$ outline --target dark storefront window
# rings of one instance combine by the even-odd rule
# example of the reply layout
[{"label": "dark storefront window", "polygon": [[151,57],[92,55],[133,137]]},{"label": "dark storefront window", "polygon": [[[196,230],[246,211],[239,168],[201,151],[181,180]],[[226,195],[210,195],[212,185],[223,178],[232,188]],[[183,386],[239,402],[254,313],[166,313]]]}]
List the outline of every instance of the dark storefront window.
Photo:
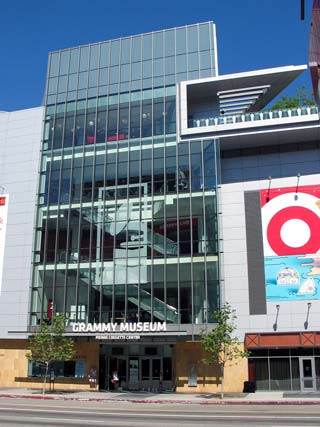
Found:
[{"label": "dark storefront window", "polygon": [[[81,360],[76,361],[58,361],[50,363],[48,370],[48,376],[53,370],[55,378],[56,377],[86,378],[86,362]],[[29,362],[28,369],[28,377],[43,377],[45,374],[45,370],[46,370],[45,366],[34,362]]]},{"label": "dark storefront window", "polygon": [[289,359],[283,358],[270,358],[270,384],[271,390],[291,390],[290,373],[290,363]]},{"label": "dark storefront window", "polygon": [[[279,349],[262,349],[250,351],[250,358],[249,360],[250,366],[253,366],[253,375],[251,375],[250,380],[255,381],[257,390],[280,390],[285,391],[289,390],[296,391],[300,391],[303,383],[303,378],[308,376],[306,372],[309,374],[311,372],[315,379],[316,390],[320,390],[320,358],[317,356],[318,348],[301,348],[283,349]],[[313,357],[315,365],[315,373],[313,370]],[[306,367],[310,369],[307,372],[302,370]]]}]

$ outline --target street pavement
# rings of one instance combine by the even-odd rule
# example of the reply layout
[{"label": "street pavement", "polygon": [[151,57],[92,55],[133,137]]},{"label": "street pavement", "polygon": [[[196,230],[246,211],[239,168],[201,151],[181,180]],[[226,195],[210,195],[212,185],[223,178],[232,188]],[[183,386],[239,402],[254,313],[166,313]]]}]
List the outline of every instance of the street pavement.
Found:
[{"label": "street pavement", "polygon": [[157,393],[124,391],[120,392],[77,391],[59,391],[47,392],[43,395],[41,390],[22,388],[6,388],[2,387],[0,390],[0,398],[16,398],[39,399],[73,401],[118,401],[138,403],[177,404],[183,404],[216,405],[220,404],[249,405],[247,404],[256,405],[320,405],[320,392],[309,393],[273,392],[237,393],[226,393],[222,401],[218,394],[192,393],[171,393],[167,392]]}]

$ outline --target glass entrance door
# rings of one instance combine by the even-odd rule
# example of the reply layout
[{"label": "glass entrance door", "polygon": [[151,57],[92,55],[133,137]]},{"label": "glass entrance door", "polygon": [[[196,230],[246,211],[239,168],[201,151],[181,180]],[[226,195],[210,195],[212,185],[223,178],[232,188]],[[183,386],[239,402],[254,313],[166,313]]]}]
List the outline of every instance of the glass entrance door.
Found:
[{"label": "glass entrance door", "polygon": [[137,357],[130,357],[129,360],[129,389],[139,389],[139,358]]},{"label": "glass entrance door", "polygon": [[316,383],[315,366],[315,362],[313,357],[300,357],[299,362],[300,371],[300,375],[301,391],[315,391],[316,389]]},{"label": "glass entrance door", "polygon": [[162,359],[160,358],[151,358],[141,358],[141,387],[149,391],[159,391],[161,387],[159,382],[162,382],[162,369],[161,371]]},{"label": "glass entrance door", "polygon": [[127,358],[122,356],[118,356],[120,357],[111,357],[109,360],[109,370],[108,381],[109,385],[108,386],[108,390],[113,390],[116,388],[112,382],[111,381],[114,372],[117,372],[119,379],[118,387],[122,387],[123,384],[126,384],[127,378]]}]

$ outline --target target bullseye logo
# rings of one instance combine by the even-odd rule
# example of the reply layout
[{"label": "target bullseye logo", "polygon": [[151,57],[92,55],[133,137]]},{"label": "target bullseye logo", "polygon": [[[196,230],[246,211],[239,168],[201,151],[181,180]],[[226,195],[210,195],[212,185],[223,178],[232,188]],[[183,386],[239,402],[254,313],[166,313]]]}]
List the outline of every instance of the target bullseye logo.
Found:
[{"label": "target bullseye logo", "polygon": [[297,196],[291,190],[290,192],[281,194],[271,199],[269,203],[265,204],[262,208],[262,217],[264,248],[264,252],[265,256],[284,256],[310,254],[314,254],[320,251],[320,210],[317,204],[320,200],[312,194],[304,193],[298,193]]},{"label": "target bullseye logo", "polygon": [[[281,210],[274,215],[270,221],[267,228],[267,238],[270,245],[274,252],[278,255],[290,255],[312,253],[310,254],[316,253],[319,249],[320,218],[313,212],[306,208],[293,206]],[[288,222],[297,219],[303,223],[295,231],[294,226],[288,227],[285,233],[281,232]],[[307,241],[304,244],[300,244],[305,240]]]}]

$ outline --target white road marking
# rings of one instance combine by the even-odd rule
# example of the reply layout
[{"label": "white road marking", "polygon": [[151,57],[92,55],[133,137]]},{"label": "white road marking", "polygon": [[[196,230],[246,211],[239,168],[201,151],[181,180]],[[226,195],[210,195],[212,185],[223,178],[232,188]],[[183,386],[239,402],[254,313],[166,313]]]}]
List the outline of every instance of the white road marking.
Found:
[{"label": "white road marking", "polygon": [[[150,418],[150,416],[154,417],[163,418],[188,418],[192,419],[200,417],[204,419],[215,419],[219,418],[224,419],[255,419],[270,420],[274,419],[289,420],[297,420],[297,413],[295,416],[285,415],[249,415],[218,414],[160,414],[158,413],[142,414],[138,412],[131,412],[129,413],[124,413],[128,417],[133,417]],[[54,412],[54,408],[49,410],[45,409],[34,409],[10,408],[1,407],[2,410],[6,410],[9,412],[27,412],[46,413],[50,413]],[[72,415],[75,414],[79,415],[79,413],[89,415],[96,415],[97,413],[93,411],[62,411],[60,410],[55,412],[58,414]],[[105,412],[99,412],[99,415],[109,415],[115,417],[123,417],[124,414],[112,411]],[[301,414],[303,419],[314,420],[320,420],[320,416],[306,416],[305,414]]]}]

